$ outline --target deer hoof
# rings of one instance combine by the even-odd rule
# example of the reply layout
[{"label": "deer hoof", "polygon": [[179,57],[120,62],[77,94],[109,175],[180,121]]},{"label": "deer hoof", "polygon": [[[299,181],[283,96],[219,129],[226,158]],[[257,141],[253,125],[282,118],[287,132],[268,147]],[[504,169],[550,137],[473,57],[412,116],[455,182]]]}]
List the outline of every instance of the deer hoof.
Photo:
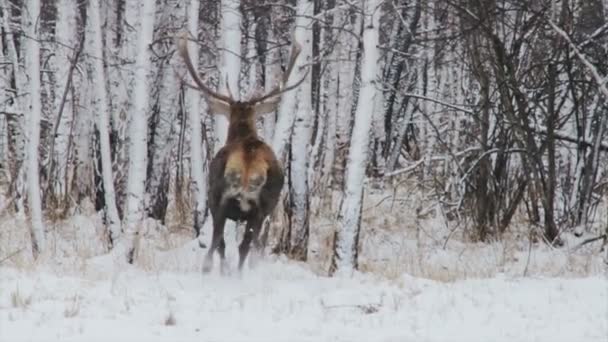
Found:
[{"label": "deer hoof", "polygon": [[203,266],[202,270],[204,274],[206,274],[210,272],[212,270],[213,262],[212,258],[205,258],[203,264]]},{"label": "deer hoof", "polygon": [[220,263],[220,272],[222,276],[227,276],[231,274],[231,271],[229,266],[226,260],[224,259],[222,259]]}]

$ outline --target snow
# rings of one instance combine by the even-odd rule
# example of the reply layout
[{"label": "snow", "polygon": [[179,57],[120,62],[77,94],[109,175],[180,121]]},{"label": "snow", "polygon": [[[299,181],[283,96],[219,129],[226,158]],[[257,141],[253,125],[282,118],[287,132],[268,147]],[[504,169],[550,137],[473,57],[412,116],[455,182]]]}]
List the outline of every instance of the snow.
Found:
[{"label": "snow", "polygon": [[604,341],[608,330],[608,283],[602,275],[578,279],[506,277],[500,275],[491,279],[471,279],[449,283],[438,282],[404,275],[392,281],[382,280],[369,274],[355,273],[353,277],[331,278],[316,275],[303,265],[268,257],[240,276],[234,275],[224,277],[214,274],[204,276],[199,272],[144,271],[132,266],[112,275],[99,274],[96,269],[87,269],[78,274],[68,275],[49,266],[41,265],[30,270],[7,267],[0,267],[0,340],[5,341],[179,341],[236,341],[572,341]]},{"label": "snow", "polygon": [[[192,234],[148,219],[143,222],[134,266],[108,265],[107,244],[102,220],[92,205],[62,222],[48,224],[49,258],[33,263],[27,251],[0,263],[0,341],[316,341],[468,341],[586,341],[606,341],[608,330],[608,284],[604,254],[598,253],[599,243],[575,248],[586,236],[578,238],[564,234],[565,247],[557,250],[539,242],[530,247],[521,237],[506,235],[503,241],[494,243],[472,243],[446,228],[440,217],[418,218],[414,212],[421,202],[420,195],[412,189],[387,201],[385,190],[374,190],[370,183],[363,204],[359,253],[359,270],[350,277],[325,277],[331,256],[337,199],[323,206],[331,215],[323,211],[312,217],[308,261],[297,263],[272,255],[266,255],[251,268],[246,266],[243,275],[219,276],[219,268],[209,275],[202,275],[201,268],[206,249],[200,249]],[[31,245],[26,218],[3,217],[0,221],[0,260],[23,246]],[[236,270],[238,241],[226,238],[227,262]],[[521,233],[513,227],[512,234]]]}]

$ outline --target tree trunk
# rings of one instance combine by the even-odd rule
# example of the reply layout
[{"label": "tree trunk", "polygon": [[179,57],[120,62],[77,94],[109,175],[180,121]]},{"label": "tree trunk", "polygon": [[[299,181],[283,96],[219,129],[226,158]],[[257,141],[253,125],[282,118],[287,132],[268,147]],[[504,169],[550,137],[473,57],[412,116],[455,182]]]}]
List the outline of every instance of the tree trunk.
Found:
[{"label": "tree trunk", "polygon": [[110,233],[111,241],[117,241],[121,234],[121,226],[115,199],[114,179],[113,174],[110,146],[109,127],[109,106],[106,87],[106,80],[103,62],[103,54],[102,25],[100,17],[100,0],[90,0],[88,13],[90,29],[88,31],[93,56],[92,61],[92,84],[96,87],[95,92],[96,96],[93,100],[93,107],[96,113],[96,123],[99,134],[101,169],[103,182],[106,224]]},{"label": "tree trunk", "polygon": [[[197,89],[186,89],[186,100],[191,129],[191,138],[190,143],[192,187],[194,202],[194,215],[193,222],[195,231],[199,237],[204,223],[207,205],[207,183],[203,167],[204,163],[206,150],[203,146],[201,118],[201,108],[200,93]],[[198,40],[199,9],[200,5],[200,0],[191,0],[187,11],[188,15],[188,29],[193,38]],[[199,50],[197,44],[191,44],[189,49],[194,67],[197,68],[199,57]]]},{"label": "tree trunk", "polygon": [[[241,67],[241,23],[240,0],[223,0],[221,8],[222,16],[221,28],[222,38],[220,46],[224,47],[221,58],[222,62],[220,72],[220,85],[219,89],[222,91],[229,88],[236,98],[240,97],[239,79]],[[216,153],[224,145],[227,135],[228,120],[222,115],[214,115],[215,123],[215,140],[214,149]]]},{"label": "tree trunk", "polygon": [[[308,164],[311,158],[309,148],[312,130],[312,100],[311,77],[310,72],[298,90],[298,104],[291,146],[291,161],[289,177],[291,210],[290,211],[290,229],[289,254],[295,259],[305,261],[307,256],[309,231],[309,209],[310,203],[309,199]],[[302,46],[302,52],[300,56],[301,63],[309,63],[312,56],[312,22],[311,18],[314,7],[313,1],[307,0],[299,0],[297,4],[297,13],[295,38]]]},{"label": "tree trunk", "polygon": [[335,236],[333,256],[329,273],[351,274],[357,267],[358,243],[363,195],[363,185],[368,157],[370,136],[375,98],[378,94],[375,85],[379,70],[377,66],[379,55],[377,46],[379,37],[379,24],[380,12],[378,8],[381,0],[365,0],[363,42],[363,52],[361,70],[361,85],[355,115],[353,131],[348,157],[342,201],[339,212],[337,230]]},{"label": "tree trunk", "polygon": [[149,46],[153,38],[156,1],[141,0],[140,5],[140,14],[141,22],[139,26],[138,47],[135,77],[134,101],[129,128],[129,164],[128,169],[125,223],[125,233],[118,253],[125,253],[129,262],[133,261],[134,241],[135,236],[144,217],[145,205],[144,199],[145,191],[146,165],[147,133],[147,115],[149,107],[149,97],[148,76],[151,64]]},{"label": "tree trunk", "polygon": [[[13,93],[11,105],[7,106],[7,112],[12,113],[6,115],[9,165],[8,166],[10,178],[9,188],[13,198],[15,210],[18,214],[25,215],[25,209],[24,203],[26,189],[25,178],[25,166],[26,136],[24,120],[24,110],[27,106],[25,97],[26,89],[25,76],[19,62],[19,57],[18,48],[15,42],[15,34],[12,29],[11,24],[11,15],[10,11],[3,10],[2,13],[2,28],[6,37],[7,43],[4,47],[9,58],[12,68],[12,76],[14,80],[14,86],[10,87]],[[2,0],[2,8],[9,8],[9,0]]]},{"label": "tree trunk", "polygon": [[27,47],[25,56],[26,60],[26,67],[29,77],[30,105],[27,114],[28,140],[27,147],[27,173],[29,208],[30,212],[33,249],[34,255],[36,257],[45,250],[45,240],[40,187],[39,170],[39,152],[38,148],[40,143],[40,125],[42,113],[41,92],[40,61],[40,51],[39,30],[40,26],[37,24],[39,20],[41,5],[39,0],[29,0],[26,9],[27,16],[26,23],[26,32],[29,37],[26,41]]},{"label": "tree trunk", "polygon": [[68,166],[68,145],[70,138],[73,116],[72,105],[73,99],[71,94],[73,72],[80,50],[70,54],[70,49],[82,49],[78,41],[77,32],[77,5],[75,0],[62,0],[57,3],[57,19],[55,35],[55,41],[60,42],[68,46],[58,46],[55,52],[54,78],[55,82],[55,95],[53,106],[53,113],[58,116],[51,141],[49,155],[49,170],[47,192],[45,196],[51,196],[57,206],[62,206],[65,195],[67,178],[63,177]]}]

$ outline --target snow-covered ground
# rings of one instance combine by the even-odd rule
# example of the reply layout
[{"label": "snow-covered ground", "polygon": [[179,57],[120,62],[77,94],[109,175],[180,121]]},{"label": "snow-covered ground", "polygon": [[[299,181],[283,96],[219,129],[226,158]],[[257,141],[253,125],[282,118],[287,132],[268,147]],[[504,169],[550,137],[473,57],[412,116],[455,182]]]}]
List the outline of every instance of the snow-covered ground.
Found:
[{"label": "snow-covered ground", "polygon": [[63,275],[49,267],[41,266],[26,270],[7,267],[0,268],[0,341],[314,341],[605,341],[608,334],[608,281],[601,275],[577,279],[553,278],[514,278],[502,275],[489,279],[470,279],[447,283],[405,276],[390,281],[382,280],[368,274],[356,274],[351,278],[329,278],[316,275],[304,266],[280,259],[267,258],[240,276],[203,275],[197,272],[144,271],[140,268],[129,267],[107,275],[85,266],[80,274]]},{"label": "snow-covered ground", "polygon": [[[296,263],[277,256],[267,255],[241,276],[203,275],[200,271],[204,252],[192,238],[190,228],[173,224],[165,227],[150,220],[141,231],[135,265],[116,267],[105,254],[107,249],[100,218],[91,210],[82,210],[65,221],[47,224],[49,253],[34,263],[27,249],[31,244],[24,218],[0,217],[0,298],[0,341],[316,341],[485,341],[586,341],[608,341],[608,280],[606,276],[606,252],[600,252],[601,241],[577,249],[581,239],[564,233],[565,247],[556,250],[542,243],[530,244],[528,238],[512,235],[494,243],[473,243],[453,233],[438,218],[417,219],[409,206],[398,207],[371,197],[364,211],[360,250],[360,268],[366,272],[349,277],[325,278],[334,223],[330,218],[313,220],[308,264]],[[237,236],[227,231],[227,254],[231,265],[236,265]],[[8,259],[4,258],[22,247],[26,249]]]}]

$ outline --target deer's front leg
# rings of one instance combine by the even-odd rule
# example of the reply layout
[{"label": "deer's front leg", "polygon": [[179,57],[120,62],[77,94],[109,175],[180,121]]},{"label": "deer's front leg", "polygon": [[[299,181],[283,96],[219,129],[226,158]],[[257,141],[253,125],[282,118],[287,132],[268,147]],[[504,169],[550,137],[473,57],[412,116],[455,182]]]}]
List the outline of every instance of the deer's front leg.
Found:
[{"label": "deer's front leg", "polygon": [[258,238],[261,227],[263,222],[263,218],[258,217],[251,219],[247,222],[246,229],[243,239],[239,247],[239,262],[238,267],[241,272],[245,259],[246,259],[250,249],[251,243],[253,240],[256,245],[255,247],[258,248]]}]

